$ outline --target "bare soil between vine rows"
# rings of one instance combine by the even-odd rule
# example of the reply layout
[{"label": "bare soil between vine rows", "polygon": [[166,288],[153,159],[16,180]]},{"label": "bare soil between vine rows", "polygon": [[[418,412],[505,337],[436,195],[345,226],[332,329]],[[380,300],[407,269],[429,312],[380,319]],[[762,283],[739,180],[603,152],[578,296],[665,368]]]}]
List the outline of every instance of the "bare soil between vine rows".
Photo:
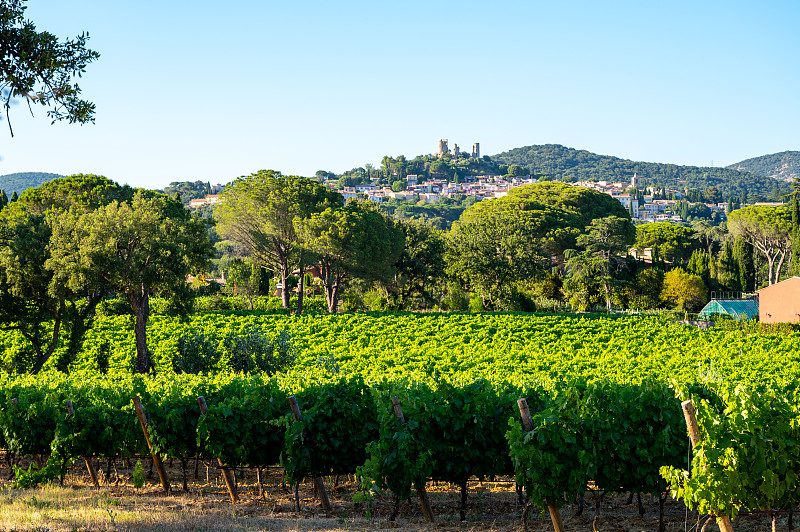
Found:
[{"label": "bare soil between vine rows", "polygon": [[[283,484],[283,469],[276,467],[264,471],[265,496],[259,497],[255,471],[236,471],[240,502],[232,505],[218,470],[200,463],[198,479],[194,479],[194,462],[190,461],[188,469],[188,492],[182,492],[182,474],[178,460],[168,469],[172,493],[165,496],[155,472],[140,491],[133,487],[132,472],[119,460],[108,479],[101,473],[101,488],[93,488],[82,462],[78,461],[70,470],[63,486],[54,485],[23,491],[12,489],[7,467],[0,468],[0,530],[5,531],[228,531],[268,530],[273,531],[373,531],[395,529],[419,531],[445,530],[510,532],[523,530],[522,512],[512,479],[505,478],[495,482],[470,481],[466,521],[460,520],[460,494],[457,485],[429,482],[427,488],[435,517],[435,523],[425,522],[417,496],[401,503],[396,521],[389,521],[394,502],[391,496],[377,498],[370,504],[352,502],[358,486],[352,479],[327,477],[325,483],[333,511],[326,515],[314,495],[312,481],[299,486],[300,512],[296,511],[293,486]],[[636,496],[629,505],[627,495],[600,496],[587,491],[583,513],[576,517],[577,504],[566,504],[561,511],[565,530],[631,532],[658,531],[658,498],[642,495],[645,515],[640,516]],[[665,531],[699,531],[708,517],[687,510],[683,504],[668,498],[664,510]],[[771,531],[771,520],[766,514],[740,516],[733,522],[735,531]],[[535,508],[530,511],[528,525],[532,532],[553,531],[548,513]],[[778,516],[777,530],[788,530],[788,515]],[[706,530],[715,532],[719,528],[712,523]],[[595,519],[597,500],[601,506]]]}]

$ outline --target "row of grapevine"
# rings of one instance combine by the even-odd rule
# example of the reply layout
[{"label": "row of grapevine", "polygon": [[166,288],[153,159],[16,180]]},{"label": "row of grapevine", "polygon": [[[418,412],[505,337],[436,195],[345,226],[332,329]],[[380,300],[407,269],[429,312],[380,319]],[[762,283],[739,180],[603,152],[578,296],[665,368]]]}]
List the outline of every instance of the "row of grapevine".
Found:
[{"label": "row of grapevine", "polygon": [[[301,422],[289,418],[288,392],[277,380],[251,376],[198,376],[103,378],[78,375],[70,377],[8,380],[0,390],[4,407],[0,412],[4,446],[16,454],[48,454],[60,445],[59,455],[121,457],[147,452],[129,397],[140,396],[148,414],[154,452],[183,460],[198,454],[220,459],[229,466],[263,467],[277,463],[281,457],[289,479],[359,472],[369,490],[387,489],[406,499],[413,484],[430,479],[449,481],[464,486],[470,477],[486,478],[514,473],[505,436],[509,421],[519,417],[515,410],[516,399],[524,394],[538,409],[562,398],[541,389],[494,385],[484,380],[460,386],[441,381],[436,387],[421,383],[387,382],[369,388],[360,377],[334,377],[325,382],[308,384],[296,392],[304,416]],[[642,417],[664,416],[665,405],[632,394],[624,397]],[[397,422],[390,398],[398,397],[408,422]],[[668,405],[678,407],[667,386],[657,388]],[[202,417],[196,402],[198,396],[206,397],[209,412]],[[69,398],[75,407],[74,414],[68,414],[62,403]],[[671,432],[661,443],[666,446],[676,441]],[[631,480],[625,489],[642,489]],[[657,474],[657,468],[650,467],[649,475]],[[682,453],[678,436],[678,453]]]},{"label": "row of grapevine", "polygon": [[695,507],[702,513],[733,519],[741,512],[767,511],[772,515],[774,531],[777,511],[792,511],[800,505],[800,391],[795,383],[782,389],[770,390],[731,385],[717,384],[712,387],[713,394],[702,396],[689,390],[681,391],[682,396],[696,406],[699,432],[689,469],[676,466],[663,466],[660,472],[668,482],[673,496],[683,499],[688,506]]},{"label": "row of grapevine", "polygon": [[[622,383],[639,383],[651,378],[689,382],[698,378],[699,372],[746,384],[782,385],[800,379],[800,335],[779,330],[715,329],[704,331],[688,326],[674,325],[659,317],[617,316],[564,316],[517,314],[397,314],[315,315],[299,316],[209,313],[192,315],[188,322],[168,316],[153,316],[148,327],[149,345],[158,374],[171,374],[181,338],[201,329],[213,344],[222,344],[224,339],[246,334],[247,330],[260,329],[272,336],[283,330],[290,334],[299,355],[294,370],[299,376],[314,369],[319,359],[333,357],[343,372],[363,375],[369,384],[402,375],[432,384],[435,376],[467,382],[481,379],[522,384],[531,380],[559,382],[573,378],[584,380],[604,379]],[[100,369],[108,373],[130,374],[136,351],[131,331],[133,324],[128,316],[99,317],[87,335],[83,350],[71,366],[71,371]],[[9,332],[0,332],[0,352],[11,358],[26,344]],[[58,360],[63,346],[53,356],[53,365]]]},{"label": "row of grapevine", "polygon": [[[148,414],[153,450],[159,455],[183,460],[196,455],[221,460],[226,466],[260,468],[281,462],[292,481],[332,474],[358,473],[365,494],[391,493],[404,500],[431,479],[460,484],[464,498],[467,479],[514,475],[533,504],[560,507],[567,499],[582,494],[590,481],[601,492],[672,493],[703,513],[735,517],[738,511],[794,509],[800,501],[800,394],[795,386],[775,391],[735,389],[719,384],[688,387],[681,394],[697,403],[702,437],[689,471],[683,470],[689,440],[675,389],[653,380],[637,384],[576,381],[555,387],[502,385],[480,380],[461,385],[442,380],[434,384],[407,381],[385,381],[369,386],[358,376],[335,376],[303,382],[243,375],[147,377],[49,374],[41,377],[0,378],[0,425],[3,448],[20,455],[51,455],[51,467],[61,470],[70,460],[83,456],[115,458],[146,454],[147,447],[129,399],[140,396]],[[522,427],[516,399],[526,397],[532,416],[529,428]],[[288,397],[294,393],[304,414],[300,422],[291,417]],[[206,397],[208,413],[201,416],[196,397]],[[67,398],[75,405],[73,414],[63,406]]]}]

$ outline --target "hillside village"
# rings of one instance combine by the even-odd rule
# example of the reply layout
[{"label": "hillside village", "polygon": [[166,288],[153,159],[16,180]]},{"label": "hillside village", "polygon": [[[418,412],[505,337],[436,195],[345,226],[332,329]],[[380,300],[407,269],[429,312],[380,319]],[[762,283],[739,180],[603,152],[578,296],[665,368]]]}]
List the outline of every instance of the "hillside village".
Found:
[{"label": "hillside village", "polygon": [[[445,198],[474,198],[478,201],[505,196],[513,188],[540,181],[532,176],[511,177],[495,175],[466,176],[463,183],[449,182],[443,179],[422,179],[417,175],[408,175],[406,190],[396,191],[389,187],[379,185],[375,182],[336,189],[336,180],[328,180],[324,182],[329,188],[337,190],[346,200],[358,198],[380,203],[391,199],[416,203],[420,201],[430,204],[436,203]],[[664,222],[681,222],[681,216],[673,212],[672,207],[683,198],[683,191],[669,189],[665,190],[666,195],[674,199],[654,199],[658,192],[652,187],[648,187],[642,203],[630,190],[640,188],[635,174],[629,183],[601,181],[595,182],[586,181],[571,183],[572,185],[596,190],[610,195],[618,200],[628,211],[633,219],[642,223]],[[190,201],[189,206],[195,208],[220,203],[223,184],[212,187],[215,193]],[[728,203],[705,203],[711,213],[718,213],[720,219],[724,219]]]},{"label": "hillside village", "polygon": [[[479,201],[505,196],[513,188],[538,182],[542,176],[500,175],[466,175],[456,180],[446,180],[442,174],[431,178],[414,174],[393,173],[403,184],[401,191],[395,186],[389,187],[377,177],[368,182],[340,188],[340,182],[334,174],[318,179],[331,190],[337,190],[346,200],[358,198],[380,203],[392,200],[409,203],[435,204],[447,199],[459,201],[469,198]],[[670,222],[679,223],[687,218],[684,211],[684,217],[675,206],[685,199],[685,191],[672,188],[644,186],[635,171],[629,182],[594,180],[576,181],[569,184],[603,192],[618,200],[625,208],[636,223]],[[456,144],[452,150],[448,148],[448,139],[440,139],[437,152],[428,157],[438,158],[447,157],[480,159],[480,143],[474,143],[471,153],[462,152]],[[725,220],[732,204],[724,202],[699,204],[695,201],[689,201],[705,211],[705,217],[717,222]],[[216,185],[210,188],[212,193],[202,198],[190,200],[189,207],[194,208],[218,204],[221,200],[220,192],[224,189],[224,185]]]}]

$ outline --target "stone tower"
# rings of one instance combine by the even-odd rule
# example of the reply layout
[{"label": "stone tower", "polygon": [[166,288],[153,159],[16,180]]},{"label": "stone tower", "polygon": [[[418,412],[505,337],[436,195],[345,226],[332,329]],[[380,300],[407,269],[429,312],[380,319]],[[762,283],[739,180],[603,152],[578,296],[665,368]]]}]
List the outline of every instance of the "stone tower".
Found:
[{"label": "stone tower", "polygon": [[480,158],[479,145],[479,143],[474,143],[472,149],[471,157],[475,158]]},{"label": "stone tower", "polygon": [[438,145],[437,157],[441,157],[444,153],[449,153],[448,143],[448,139],[440,139]]}]

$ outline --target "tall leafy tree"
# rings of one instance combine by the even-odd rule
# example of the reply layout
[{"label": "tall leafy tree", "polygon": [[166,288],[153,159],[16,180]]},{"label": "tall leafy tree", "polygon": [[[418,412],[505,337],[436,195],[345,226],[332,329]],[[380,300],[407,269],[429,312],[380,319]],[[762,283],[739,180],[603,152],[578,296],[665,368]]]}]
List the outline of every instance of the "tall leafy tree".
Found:
[{"label": "tall leafy tree", "polygon": [[609,216],[629,219],[625,208],[611,196],[589,189],[553,182],[545,182],[511,189],[507,196],[474,204],[464,212],[448,234],[448,246],[446,257],[448,274],[479,293],[483,297],[485,307],[492,308],[512,293],[514,285],[519,281],[532,279],[537,272],[562,263],[565,249],[576,249],[576,239],[594,219]]},{"label": "tall leafy tree", "polygon": [[755,290],[755,266],[753,252],[753,246],[740,236],[734,239],[734,256],[739,269],[739,284],[744,292],[751,292]]},{"label": "tall leafy tree", "polygon": [[800,178],[795,178],[792,185],[794,190],[791,205],[792,227],[792,234],[791,255],[789,273],[790,276],[796,276],[800,275],[800,201],[797,200],[800,193]]},{"label": "tall leafy tree", "polygon": [[447,237],[446,263],[448,275],[476,291],[483,299],[485,308],[493,308],[508,294],[512,286],[519,281],[533,278],[536,273],[548,268],[552,263],[551,252],[561,252],[559,242],[564,238],[573,239],[577,230],[569,228],[569,215],[562,210],[549,208],[540,204],[536,205],[529,204],[522,210],[507,202],[499,203],[484,201],[471,206],[453,226]]},{"label": "tall leafy tree", "polygon": [[672,263],[688,261],[694,251],[698,248],[695,232],[691,229],[667,222],[652,223],[636,226],[636,249],[643,254],[645,248],[652,248],[654,258],[658,254],[659,259]]},{"label": "tall leafy tree", "polygon": [[663,284],[661,295],[661,299],[665,304],[674,308],[689,311],[697,310],[708,301],[707,289],[699,276],[687,272],[679,267],[675,267],[665,274]]},{"label": "tall leafy tree", "polygon": [[147,346],[146,326],[150,315],[150,297],[155,293],[178,299],[187,293],[186,277],[204,268],[213,251],[204,222],[191,216],[181,204],[164,195],[138,191],[130,203],[116,201],[92,211],[81,213],[74,209],[53,228],[49,266],[56,274],[56,281],[69,287],[80,286],[92,279],[99,279],[125,294],[135,317],[134,327],[137,356],[137,370],[143,374],[151,370],[151,356]]},{"label": "tall leafy tree", "polygon": [[129,185],[121,185],[103,176],[91,174],[74,174],[69,176],[53,179],[35,188],[25,189],[20,198],[25,207],[26,211],[39,214],[51,211],[65,212],[73,208],[86,212],[115,201],[131,201],[134,191]]},{"label": "tall leafy tree", "polygon": [[[299,268],[302,276],[306,262],[302,248],[299,244],[294,222],[295,218],[305,219],[328,208],[340,207],[343,202],[341,195],[327,189],[315,180],[294,176],[285,176],[274,170],[262,170],[257,173],[239,178],[226,188],[216,213],[219,222],[218,231],[227,238],[243,246],[254,263],[276,273],[280,277],[282,285],[281,294],[284,308],[289,308],[290,296],[287,279],[295,267]],[[302,286],[298,293],[298,313],[302,312]]]},{"label": "tall leafy tree", "polygon": [[90,326],[95,307],[105,292],[102,281],[95,285],[88,281],[67,286],[57,280],[53,268],[47,265],[52,253],[51,237],[54,226],[63,223],[69,209],[81,214],[108,203],[113,198],[130,198],[131,190],[101,176],[79,174],[53,180],[35,188],[28,189],[0,215],[0,231],[3,235],[0,245],[0,287],[5,303],[0,311],[0,323],[4,328],[16,330],[28,341],[32,351],[32,359],[14,365],[21,370],[37,373],[50,358],[60,340],[61,333],[66,330],[69,335],[66,353],[58,362],[59,369],[65,370],[80,349],[86,331]]},{"label": "tall leafy tree", "polygon": [[628,308],[643,309],[653,309],[660,306],[660,296],[662,289],[664,276],[664,272],[658,268],[642,268],[636,274],[632,280],[625,288],[625,292]]},{"label": "tall leafy tree", "polygon": [[582,271],[600,281],[602,285],[607,310],[611,310],[612,292],[612,286],[614,282],[614,274],[620,264],[622,264],[630,246],[635,241],[635,228],[629,219],[612,216],[594,219],[587,227],[585,233],[579,236],[576,241],[583,250],[572,250],[567,255],[568,259],[567,266],[574,270]]},{"label": "tall leafy tree", "polygon": [[721,250],[717,259],[716,278],[718,284],[721,289],[731,291],[742,291],[740,272],[740,268],[735,256],[731,242],[725,242]]},{"label": "tall leafy tree", "polygon": [[445,245],[445,237],[443,232],[424,222],[415,220],[401,220],[396,222],[397,227],[401,230],[404,236],[405,244],[399,260],[394,264],[393,271],[394,275],[385,284],[386,290],[396,301],[396,307],[406,309],[414,298],[427,305],[433,302],[432,289],[439,279],[443,278],[446,266],[444,261]]},{"label": "tall leafy tree", "polygon": [[764,256],[767,262],[768,284],[771,285],[778,281],[783,264],[791,249],[792,232],[791,213],[785,206],[752,205],[732,212],[728,217],[728,229],[733,236],[743,238]]},{"label": "tall leafy tree", "polygon": [[94,122],[95,104],[80,98],[81,89],[75,81],[85,70],[89,63],[100,57],[98,53],[85,47],[89,34],[83,33],[74,38],[61,41],[55,36],[45,31],[38,31],[32,21],[24,19],[24,0],[0,0],[0,95],[12,137],[13,135],[9,113],[12,101],[23,100],[28,106],[41,105],[48,108],[47,115],[53,122],[62,120],[81,123]]},{"label": "tall leafy tree", "polygon": [[323,281],[329,313],[336,312],[339,296],[345,283],[349,278],[356,277],[367,280],[379,280],[388,276],[390,267],[398,260],[404,248],[404,234],[391,220],[368,202],[350,202],[344,207],[335,209],[329,208],[320,213],[312,214],[308,219],[296,218],[295,223],[302,245],[317,268]]},{"label": "tall leafy tree", "polygon": [[706,286],[710,286],[711,276],[711,270],[710,266],[711,258],[708,252],[704,250],[699,249],[694,251],[687,265],[687,270],[688,272],[699,276],[703,281]]},{"label": "tall leafy tree", "polygon": [[263,278],[264,270],[250,261],[239,258],[235,258],[230,262],[227,282],[234,285],[234,295],[239,295],[247,297],[251,311],[253,308],[253,297],[259,294],[261,289]]},{"label": "tall leafy tree", "polygon": [[0,230],[0,314],[0,329],[16,331],[26,339],[32,350],[31,357],[25,360],[10,361],[15,371],[38,373],[51,356],[57,346],[65,314],[66,298],[62,291],[51,292],[52,272],[45,267],[52,229],[44,215],[31,215],[19,209],[4,209]]},{"label": "tall leafy tree", "polygon": [[725,235],[723,230],[718,225],[714,225],[707,220],[701,219],[692,221],[691,228],[696,232],[692,237],[701,242],[702,242],[709,256],[713,255],[723,239]]}]

